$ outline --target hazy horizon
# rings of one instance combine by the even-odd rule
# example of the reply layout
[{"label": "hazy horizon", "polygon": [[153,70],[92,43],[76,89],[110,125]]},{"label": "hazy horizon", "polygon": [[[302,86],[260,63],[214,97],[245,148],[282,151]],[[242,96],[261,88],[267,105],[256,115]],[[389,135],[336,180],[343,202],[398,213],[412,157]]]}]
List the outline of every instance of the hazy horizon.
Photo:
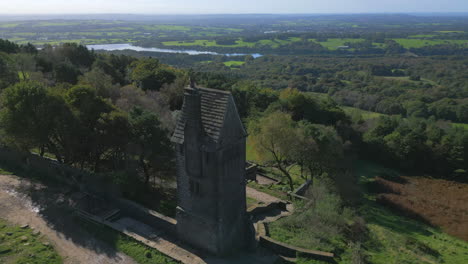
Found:
[{"label": "hazy horizon", "polygon": [[123,0],[119,1],[105,0],[90,1],[86,0],[70,0],[65,2],[58,0],[45,0],[41,1],[25,0],[10,1],[0,0],[1,9],[0,14],[5,15],[55,15],[74,14],[78,15],[107,14],[178,15],[231,14],[356,14],[389,13],[463,13],[468,12],[468,1],[462,0],[431,1],[413,0],[384,0],[380,1],[364,0],[353,1],[333,0],[325,1],[311,0],[292,0],[287,2],[280,0],[258,0],[254,1],[244,0],[233,1],[207,0],[190,1],[178,0],[167,1],[153,0]]}]

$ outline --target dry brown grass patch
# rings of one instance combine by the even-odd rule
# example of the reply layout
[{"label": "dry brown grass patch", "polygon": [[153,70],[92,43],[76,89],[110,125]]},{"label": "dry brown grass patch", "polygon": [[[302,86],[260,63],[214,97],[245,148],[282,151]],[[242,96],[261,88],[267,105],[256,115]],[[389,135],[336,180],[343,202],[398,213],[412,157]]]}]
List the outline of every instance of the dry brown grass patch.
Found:
[{"label": "dry brown grass patch", "polygon": [[379,186],[382,193],[378,195],[377,201],[401,212],[409,216],[426,222],[434,226],[440,227],[446,232],[463,240],[468,241],[468,184],[459,183],[445,180],[419,177],[400,177],[404,180],[399,183],[381,178],[376,179],[377,186]]}]

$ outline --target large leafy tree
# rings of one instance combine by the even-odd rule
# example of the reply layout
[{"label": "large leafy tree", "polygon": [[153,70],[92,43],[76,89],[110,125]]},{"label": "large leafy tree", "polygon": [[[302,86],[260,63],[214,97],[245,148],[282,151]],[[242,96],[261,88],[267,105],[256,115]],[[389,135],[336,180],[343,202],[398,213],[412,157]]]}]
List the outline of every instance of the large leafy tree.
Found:
[{"label": "large leafy tree", "polygon": [[315,175],[321,175],[324,173],[335,173],[340,164],[337,164],[343,160],[343,144],[341,139],[333,127],[310,123],[308,122],[300,122],[298,129],[299,141],[298,148],[293,154],[295,153],[296,160],[299,164],[307,169],[312,177]]},{"label": "large leafy tree", "polygon": [[101,131],[106,127],[108,116],[115,108],[107,101],[98,95],[97,94],[96,90],[89,86],[77,85],[67,91],[65,98],[67,103],[71,110],[76,121],[76,127],[73,132],[72,141],[73,147],[75,154],[75,160],[79,161],[82,167],[87,163],[93,166],[97,169],[101,158],[105,151],[102,145],[103,144],[101,135],[106,132]]},{"label": "large leafy tree", "polygon": [[142,59],[131,64],[132,71],[131,72],[131,78],[136,84],[140,88],[144,90],[160,90],[164,84],[169,84],[173,83],[177,76],[170,70],[165,68],[160,64],[158,60],[154,59]]},{"label": "large leafy tree", "polygon": [[3,108],[1,112],[1,122],[3,129],[11,143],[23,149],[40,148],[42,150],[47,147],[52,148],[51,146],[55,144],[53,138],[57,131],[55,130],[58,124],[64,121],[59,119],[57,115],[66,113],[66,107],[63,100],[60,97],[48,92],[46,87],[39,83],[28,81],[19,83],[6,89],[2,95],[2,102]]},{"label": "large leafy tree", "polygon": [[172,148],[167,136],[167,131],[163,128],[161,123],[158,118],[154,113],[135,107],[129,112],[131,131],[131,141],[132,151],[138,158],[139,164],[145,176],[145,183],[148,184],[150,179],[150,170],[164,169],[164,164],[168,164],[172,156]]},{"label": "large leafy tree", "polygon": [[272,112],[266,116],[254,121],[251,121],[249,125],[250,142],[255,150],[263,160],[267,162],[269,161],[274,163],[282,173],[287,180],[291,191],[293,190],[293,180],[288,168],[289,165],[293,163],[294,153],[298,148],[299,140],[297,140],[299,136],[296,127],[296,125],[289,114],[278,112]]}]

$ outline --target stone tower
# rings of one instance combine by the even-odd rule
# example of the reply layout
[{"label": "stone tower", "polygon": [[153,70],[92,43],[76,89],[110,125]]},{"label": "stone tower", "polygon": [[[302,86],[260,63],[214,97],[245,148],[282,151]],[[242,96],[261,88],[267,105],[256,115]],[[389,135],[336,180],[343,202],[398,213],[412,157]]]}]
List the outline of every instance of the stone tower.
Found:
[{"label": "stone tower", "polygon": [[246,188],[245,184],[246,144],[246,138],[247,134],[243,126],[232,96],[229,92],[205,88],[198,88],[192,83],[185,91],[183,107],[172,139],[176,146],[177,158],[177,164],[178,204],[176,217],[177,221],[177,231],[180,239],[185,241],[196,247],[218,255],[222,255],[244,247],[250,242],[251,230],[246,214]]}]

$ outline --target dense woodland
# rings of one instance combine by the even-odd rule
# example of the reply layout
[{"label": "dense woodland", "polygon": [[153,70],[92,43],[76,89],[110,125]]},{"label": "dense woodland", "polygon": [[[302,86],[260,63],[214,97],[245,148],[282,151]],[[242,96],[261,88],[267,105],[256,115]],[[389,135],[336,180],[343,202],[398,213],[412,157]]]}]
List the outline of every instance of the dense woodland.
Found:
[{"label": "dense woodland", "polygon": [[[97,54],[77,44],[65,44],[57,47],[47,46],[39,51],[31,45],[20,46],[2,39],[0,46],[2,103],[1,120],[4,144],[53,156],[60,162],[97,172],[130,171],[131,166],[138,167],[146,184],[152,175],[171,174],[173,160],[168,139],[175,122],[174,117],[181,106],[183,89],[190,75],[201,85],[229,90],[234,94],[240,114],[250,132],[253,146],[269,139],[280,145],[271,151],[258,146],[259,151],[266,151],[279,169],[295,162],[312,176],[332,170],[331,164],[344,164],[340,159],[345,152],[378,160],[392,166],[416,173],[425,173],[448,179],[467,180],[468,160],[468,132],[462,127],[452,126],[448,121],[468,123],[468,110],[467,61],[462,57],[407,58],[391,57],[383,59],[359,58],[276,57],[267,56],[253,60],[246,58],[247,62],[238,70],[214,70],[218,65],[214,62],[194,72],[162,64],[156,59],[107,54]],[[338,105],[345,105],[386,114],[378,118],[368,119],[348,114]],[[292,137],[267,136],[264,131],[275,133],[275,129]],[[268,123],[270,119],[283,118],[284,122]],[[324,93],[330,96],[316,96]]]},{"label": "dense woodland", "polygon": [[[363,160],[373,161],[406,174],[468,183],[468,61],[467,46],[452,43],[406,48],[392,39],[409,37],[421,32],[421,27],[386,29],[384,34],[374,32],[391,24],[388,19],[366,28],[349,25],[335,25],[328,31],[322,28],[314,33],[304,33],[312,24],[296,26],[304,32],[288,32],[287,27],[281,24],[276,28],[244,25],[243,33],[229,28],[231,33],[212,37],[220,45],[231,45],[240,40],[255,42],[297,40],[277,46],[257,46],[253,48],[205,47],[209,51],[232,52],[258,52],[274,54],[255,58],[249,55],[232,56],[172,54],[126,51],[105,52],[90,50],[79,44],[44,45],[39,49],[30,44],[20,44],[0,39],[0,143],[2,147],[36,154],[85,171],[96,177],[119,186],[125,197],[149,205],[147,193],[164,192],[166,182],[174,182],[175,169],[173,148],[169,140],[183,101],[183,89],[192,78],[200,86],[230,91],[234,96],[240,116],[248,132],[247,151],[264,170],[281,179],[277,187],[260,190],[284,195],[309,179],[314,181],[307,196],[313,203],[296,203],[297,213],[270,226],[272,235],[280,238],[286,232],[285,240],[299,246],[328,251],[335,251],[344,263],[365,263],[373,251],[379,251],[377,239],[371,235],[366,220],[373,221],[367,214],[381,209],[365,209],[370,203],[362,197],[368,195],[353,165]],[[438,262],[441,256],[433,257],[429,246],[405,239],[405,247]],[[337,37],[359,40],[345,43],[350,49],[330,49],[318,44]],[[466,33],[443,34],[444,40],[465,40]],[[188,36],[184,30],[176,34],[183,41],[194,41],[201,36]],[[163,213],[173,216],[173,199]],[[141,45],[154,45],[153,39],[139,39]],[[271,35],[259,34],[259,30],[274,30],[279,32]],[[457,19],[456,29],[464,29],[464,23]],[[439,30],[448,30],[442,23],[434,27]],[[437,40],[439,36],[433,34],[428,40]],[[345,27],[349,33],[341,33]]]}]

